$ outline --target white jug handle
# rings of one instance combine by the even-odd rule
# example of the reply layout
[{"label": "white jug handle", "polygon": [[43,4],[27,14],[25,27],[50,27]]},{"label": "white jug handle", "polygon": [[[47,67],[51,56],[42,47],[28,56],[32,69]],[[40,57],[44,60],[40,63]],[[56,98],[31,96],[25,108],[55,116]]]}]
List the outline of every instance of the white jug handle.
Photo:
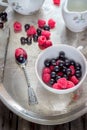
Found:
[{"label": "white jug handle", "polygon": [[77,50],[81,51],[83,49],[83,45],[82,47],[81,45],[77,47]]},{"label": "white jug handle", "polygon": [[2,1],[4,0],[0,0],[0,5],[3,6],[7,7],[9,4],[4,2]]}]

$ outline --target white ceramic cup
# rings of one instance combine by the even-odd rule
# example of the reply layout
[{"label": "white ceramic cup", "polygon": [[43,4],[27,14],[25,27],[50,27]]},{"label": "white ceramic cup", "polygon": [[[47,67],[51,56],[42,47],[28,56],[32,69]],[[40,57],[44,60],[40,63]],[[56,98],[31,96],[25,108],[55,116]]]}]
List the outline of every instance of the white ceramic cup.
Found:
[{"label": "white ceramic cup", "polygon": [[[83,82],[86,77],[87,69],[87,64],[86,59],[82,53],[81,54],[80,49],[82,49],[80,46],[78,49],[74,47],[69,45],[59,44],[58,45],[54,45],[48,48],[39,54],[38,58],[36,59],[35,68],[36,75],[40,82],[42,87],[43,87],[49,91],[57,94],[67,94],[73,92],[74,92],[81,87]],[[47,59],[54,58],[58,56],[58,54],[60,51],[64,51],[66,55],[66,57],[70,58],[81,64],[82,70],[82,77],[78,84],[71,88],[63,90],[53,89],[55,88],[50,87],[42,81],[42,71],[44,67],[44,61]]]},{"label": "white ceramic cup", "polygon": [[6,0],[9,2],[7,3],[3,2],[3,0],[0,0],[0,5],[3,6],[8,6],[6,7],[11,6],[12,8],[12,9],[19,13],[24,15],[28,15],[39,10],[43,4],[45,0]]}]

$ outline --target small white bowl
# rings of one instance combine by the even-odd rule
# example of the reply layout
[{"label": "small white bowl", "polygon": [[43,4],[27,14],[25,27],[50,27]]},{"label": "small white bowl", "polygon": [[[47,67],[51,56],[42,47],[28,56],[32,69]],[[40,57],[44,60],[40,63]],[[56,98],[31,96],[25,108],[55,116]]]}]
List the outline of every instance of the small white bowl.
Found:
[{"label": "small white bowl", "polygon": [[[79,50],[72,46],[61,44],[57,44],[59,45],[54,45],[46,49],[42,52],[41,52],[36,60],[35,67],[35,69],[36,75],[39,81],[43,87],[51,92],[58,94],[66,94],[72,92],[73,92],[79,88],[83,82],[86,76],[87,68],[87,64],[86,60],[84,56]],[[58,54],[60,51],[64,51],[66,56],[67,57],[71,59],[75,60],[75,61],[80,63],[82,68],[82,76],[78,84],[76,85],[72,88],[67,89],[63,90],[55,89],[45,84],[42,79],[42,70],[44,67],[44,61],[49,58],[54,58],[58,56]]]}]

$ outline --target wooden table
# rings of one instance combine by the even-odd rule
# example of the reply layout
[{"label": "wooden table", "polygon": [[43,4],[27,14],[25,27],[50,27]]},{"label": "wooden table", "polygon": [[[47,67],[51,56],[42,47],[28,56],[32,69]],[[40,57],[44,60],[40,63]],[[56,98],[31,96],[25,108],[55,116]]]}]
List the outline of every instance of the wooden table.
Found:
[{"label": "wooden table", "polygon": [[[74,121],[59,125],[41,125],[27,121],[20,117],[15,114],[10,110],[0,101],[0,130],[87,130],[87,114],[84,115],[79,118],[74,120]],[[53,7],[53,4],[51,0],[51,11],[50,9],[49,2],[50,0],[46,0],[46,6],[44,6],[43,10],[45,10],[45,13],[49,12],[51,16],[51,12],[54,17],[55,17],[56,20],[58,20],[57,33],[57,38],[54,34],[53,39],[56,43],[58,41],[66,44],[69,43],[77,46],[82,45],[82,41],[83,42],[83,46],[85,46],[87,42],[87,31],[82,32],[77,34],[72,32],[65,28],[64,21],[60,18],[60,12],[59,14],[58,12],[58,17],[56,17],[57,9],[60,11],[59,7]],[[2,51],[4,53],[0,53],[0,63],[0,67],[2,67],[4,61],[4,55],[6,42],[6,36],[3,40],[4,44],[2,44],[2,39],[0,42],[0,52]],[[0,81],[2,81],[1,79],[2,77],[3,69],[0,68]],[[84,47],[83,53],[86,54],[86,53],[84,53],[87,50],[87,46],[85,49]],[[21,19],[23,17],[21,16],[17,18]],[[2,37],[0,32],[0,34],[0,40]],[[8,59],[10,56],[10,54],[8,54]],[[5,79],[7,75],[8,76],[6,72],[5,77]],[[55,10],[54,12],[56,12],[54,15],[53,11],[54,10]],[[62,20],[62,24],[61,25],[61,20]],[[9,48],[10,51],[9,52],[12,50]],[[4,35],[3,32],[2,35]],[[57,41],[55,40],[56,38],[57,40]],[[48,17],[47,15],[46,18]],[[78,44],[73,44],[76,43]],[[86,56],[87,58],[87,55],[85,55]],[[14,41],[15,43],[15,40]]]},{"label": "wooden table", "polygon": [[45,125],[41,125],[29,122],[16,115],[11,111],[0,101],[0,130],[87,130],[87,114],[86,114],[79,118],[71,122],[60,125],[51,125],[53,126]]}]

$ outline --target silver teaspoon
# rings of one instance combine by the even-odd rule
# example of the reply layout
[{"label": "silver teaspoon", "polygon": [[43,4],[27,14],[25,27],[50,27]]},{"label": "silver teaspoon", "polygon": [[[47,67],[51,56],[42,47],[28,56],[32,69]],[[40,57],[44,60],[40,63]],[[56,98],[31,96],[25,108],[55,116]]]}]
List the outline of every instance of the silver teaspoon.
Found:
[{"label": "silver teaspoon", "polygon": [[38,103],[36,95],[33,89],[30,84],[29,76],[28,76],[26,68],[27,60],[27,54],[25,50],[21,48],[17,48],[15,51],[15,58],[16,62],[22,69],[24,73],[28,87],[28,95],[29,105],[32,104],[37,104]]}]

